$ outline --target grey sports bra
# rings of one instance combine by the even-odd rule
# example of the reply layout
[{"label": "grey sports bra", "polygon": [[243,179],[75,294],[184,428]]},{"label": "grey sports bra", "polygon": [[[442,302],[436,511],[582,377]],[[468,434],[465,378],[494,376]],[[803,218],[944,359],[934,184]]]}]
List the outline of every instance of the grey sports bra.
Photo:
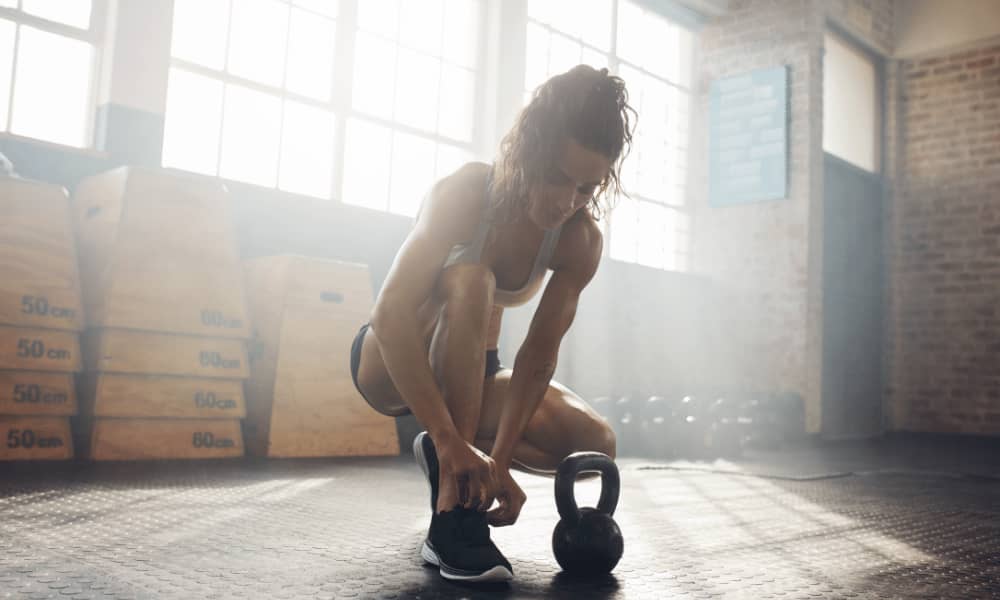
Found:
[{"label": "grey sports bra", "polygon": [[[496,289],[494,295],[495,304],[505,306],[515,306],[525,303],[533,296],[539,282],[546,270],[559,239],[562,226],[546,231],[528,279],[519,290]],[[493,206],[487,201],[483,210],[483,214],[474,237],[467,242],[454,245],[445,262],[443,268],[456,264],[479,263],[486,240],[494,219]],[[487,199],[491,177],[487,177],[487,193],[483,197]]]}]

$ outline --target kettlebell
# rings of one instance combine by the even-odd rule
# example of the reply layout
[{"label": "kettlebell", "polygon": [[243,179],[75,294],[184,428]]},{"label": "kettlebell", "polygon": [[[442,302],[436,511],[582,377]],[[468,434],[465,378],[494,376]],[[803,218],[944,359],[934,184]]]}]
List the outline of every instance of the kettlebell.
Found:
[{"label": "kettlebell", "polygon": [[[619,527],[612,517],[617,506],[620,492],[620,477],[616,465],[609,456],[598,452],[577,452],[566,457],[558,467],[555,480],[555,497],[560,520],[553,531],[552,544],[555,558],[564,571],[573,575],[603,575],[611,572],[619,561],[623,553],[623,538]],[[602,480],[602,488],[597,508],[578,508],[574,493],[574,486],[577,476],[583,472],[599,472]]]}]

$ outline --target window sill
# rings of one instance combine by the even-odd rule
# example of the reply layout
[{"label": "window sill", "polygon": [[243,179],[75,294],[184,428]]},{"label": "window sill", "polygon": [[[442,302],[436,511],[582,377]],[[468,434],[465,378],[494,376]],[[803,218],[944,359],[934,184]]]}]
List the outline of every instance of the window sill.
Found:
[{"label": "window sill", "polygon": [[78,156],[102,160],[106,160],[110,158],[109,153],[92,148],[82,148],[15,134],[7,132],[0,132],[0,145],[9,142],[31,145],[47,150],[73,154]]}]

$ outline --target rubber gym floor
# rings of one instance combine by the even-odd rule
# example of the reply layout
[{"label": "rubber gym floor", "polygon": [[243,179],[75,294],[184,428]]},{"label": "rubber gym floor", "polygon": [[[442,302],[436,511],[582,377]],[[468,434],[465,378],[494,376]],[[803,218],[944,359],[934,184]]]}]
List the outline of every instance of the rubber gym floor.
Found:
[{"label": "rubber gym floor", "polygon": [[[615,517],[625,536],[625,555],[611,576],[578,581],[562,575],[551,553],[551,533],[557,519],[550,478],[516,475],[530,498],[516,526],[493,530],[493,538],[512,562],[516,577],[510,584],[479,586],[450,583],[420,561],[418,549],[429,520],[426,483],[409,455],[388,459],[102,464],[0,465],[0,598],[755,598],[1000,598],[1000,445],[996,440],[908,437],[866,442],[813,444],[749,453],[738,462],[667,463],[631,458],[619,460],[623,490]],[[575,490],[581,506],[597,502],[598,481],[579,481]]]}]

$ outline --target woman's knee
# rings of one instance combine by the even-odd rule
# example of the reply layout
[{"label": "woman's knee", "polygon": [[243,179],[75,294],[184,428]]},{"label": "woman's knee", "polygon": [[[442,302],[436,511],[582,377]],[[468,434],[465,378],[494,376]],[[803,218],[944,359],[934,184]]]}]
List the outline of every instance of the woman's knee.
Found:
[{"label": "woman's knee", "polygon": [[616,456],[616,436],[608,422],[592,410],[588,410],[569,400],[561,409],[558,403],[543,402],[536,413],[539,422],[545,424],[542,429],[551,431],[562,430],[563,434],[552,437],[561,440],[559,454],[564,457],[574,452],[585,451],[594,451],[603,453],[613,458]]},{"label": "woman's knee", "polygon": [[589,445],[593,451],[601,452],[613,458],[616,456],[616,436],[614,431],[606,420],[600,417],[591,417],[592,424],[589,429],[590,433]]}]

